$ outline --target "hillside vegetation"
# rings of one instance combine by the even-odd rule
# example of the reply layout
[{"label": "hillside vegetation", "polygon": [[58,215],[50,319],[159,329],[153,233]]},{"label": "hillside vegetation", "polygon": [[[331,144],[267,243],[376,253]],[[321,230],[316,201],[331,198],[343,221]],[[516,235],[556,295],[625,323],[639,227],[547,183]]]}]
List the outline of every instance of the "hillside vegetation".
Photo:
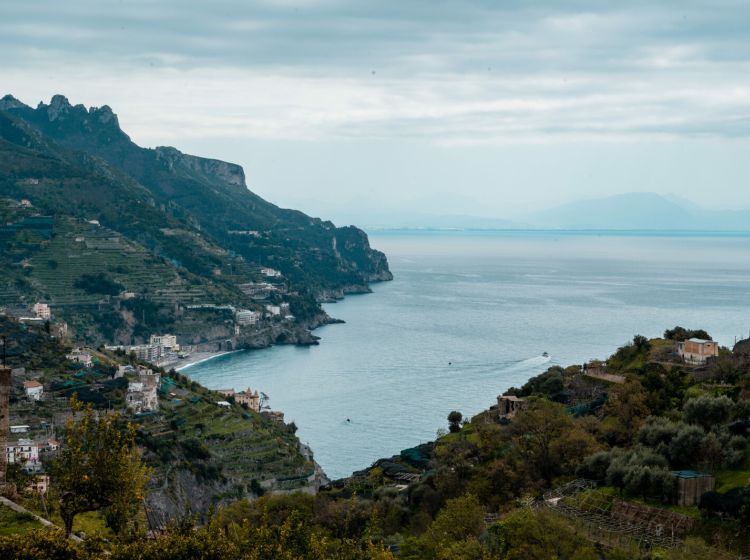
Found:
[{"label": "hillside vegetation", "polygon": [[[262,306],[243,286],[268,280],[261,271],[265,266],[281,272],[279,288],[298,300],[296,318],[302,325],[323,315],[317,301],[338,297],[350,291],[366,291],[368,282],[391,279],[385,255],[370,248],[366,234],[353,226],[338,228],[331,223],[272,205],[247,189],[243,168],[233,164],[186,155],[173,148],[141,149],[120,129],[116,115],[107,107],[87,109],[60,96],[33,109],[7,95],[0,103],[0,212],[4,224],[0,236],[3,246],[0,279],[0,304],[15,305],[42,301],[50,303],[54,311],[76,325],[79,335],[109,341],[143,336],[165,326],[179,332],[191,304],[221,304],[260,310]],[[119,305],[118,292],[127,291],[164,320],[158,325]],[[84,275],[99,275],[99,285],[86,282]]]},{"label": "hillside vegetation", "polygon": [[[112,546],[114,558],[218,558],[225,554],[240,558],[401,558],[414,560],[559,559],[668,559],[741,558],[750,553],[750,341],[744,341],[702,365],[686,365],[676,354],[676,343],[683,338],[708,334],[679,328],[666,331],[665,338],[649,340],[639,335],[603,363],[552,368],[507,393],[526,403],[515,415],[506,415],[497,405],[467,421],[455,410],[449,417],[449,430],[435,442],[401,452],[349,477],[330,484],[317,494],[266,495],[254,500],[238,500],[219,509],[196,533],[175,525],[157,540]],[[693,505],[678,505],[677,471],[695,471],[715,477],[715,491],[702,492]],[[0,550],[15,551],[22,540],[0,538]],[[63,558],[86,558],[84,548],[73,547]],[[47,534],[46,539],[60,547],[60,538]]]}]

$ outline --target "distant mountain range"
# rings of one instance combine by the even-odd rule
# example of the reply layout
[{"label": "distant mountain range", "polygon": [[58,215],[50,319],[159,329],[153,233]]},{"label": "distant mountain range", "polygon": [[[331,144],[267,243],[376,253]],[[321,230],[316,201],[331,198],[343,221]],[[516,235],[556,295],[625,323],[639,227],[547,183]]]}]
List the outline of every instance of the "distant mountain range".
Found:
[{"label": "distant mountain range", "polygon": [[692,231],[750,231],[750,210],[711,210],[705,209],[687,200],[648,192],[638,192],[599,198],[574,201],[545,210],[523,213],[512,218],[480,216],[472,215],[470,210],[459,213],[441,214],[434,205],[420,212],[386,208],[376,201],[359,205],[351,203],[331,206],[331,214],[344,221],[352,221],[371,229],[403,229],[414,228],[437,229],[485,229],[489,230],[520,229],[623,230]]},{"label": "distant mountain range", "polygon": [[528,226],[548,228],[579,229],[644,230],[687,230],[746,231],[750,230],[750,210],[707,210],[688,202],[669,198],[653,193],[629,193],[603,198],[576,201],[539,212],[530,213],[518,221]]}]

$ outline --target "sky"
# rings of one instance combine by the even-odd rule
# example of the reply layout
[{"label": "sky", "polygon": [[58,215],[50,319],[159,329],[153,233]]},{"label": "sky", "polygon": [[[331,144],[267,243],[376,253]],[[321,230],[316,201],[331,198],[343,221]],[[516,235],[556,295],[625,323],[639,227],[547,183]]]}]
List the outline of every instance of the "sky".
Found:
[{"label": "sky", "polygon": [[326,217],[394,211],[508,217],[578,199],[645,191],[680,197],[710,208],[750,207],[750,33],[750,3],[744,1],[604,2],[600,0],[495,1],[391,0],[214,0],[210,2],[125,0],[2,0],[0,8],[0,94],[11,93],[31,106],[58,93],[87,106],[111,105],[123,128],[141,146],[171,145],[186,152],[243,164],[250,188],[271,201]]}]

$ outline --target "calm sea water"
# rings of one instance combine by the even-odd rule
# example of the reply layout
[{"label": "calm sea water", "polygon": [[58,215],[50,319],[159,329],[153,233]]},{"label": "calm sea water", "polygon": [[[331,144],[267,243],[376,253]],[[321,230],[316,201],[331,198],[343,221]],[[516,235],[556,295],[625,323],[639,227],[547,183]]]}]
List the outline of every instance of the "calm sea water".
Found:
[{"label": "calm sea water", "polygon": [[433,438],[452,409],[470,416],[491,405],[499,393],[545,370],[551,363],[568,364],[607,356],[637,333],[655,337],[674,325],[706,329],[723,344],[732,345],[735,336],[746,336],[750,325],[750,236],[630,235],[517,232],[479,233],[392,233],[371,234],[371,245],[387,253],[395,281],[374,285],[373,294],[350,297],[325,309],[347,323],[319,328],[320,346],[304,348],[286,346],[227,355],[187,368],[185,373],[210,388],[256,388],[268,394],[272,408],[284,410],[287,420],[296,422],[301,440],[310,443],[320,464],[331,477],[341,477],[401,450]]}]

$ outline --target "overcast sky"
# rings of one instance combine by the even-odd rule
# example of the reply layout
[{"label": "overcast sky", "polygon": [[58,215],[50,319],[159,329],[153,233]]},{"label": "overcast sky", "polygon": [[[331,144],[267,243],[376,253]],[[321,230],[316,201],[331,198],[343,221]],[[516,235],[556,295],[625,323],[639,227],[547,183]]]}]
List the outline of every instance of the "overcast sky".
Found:
[{"label": "overcast sky", "polygon": [[130,137],[143,146],[171,145],[188,152],[242,163],[252,189],[275,202],[321,214],[328,208],[424,207],[431,212],[505,216],[570,200],[633,191],[650,191],[681,196],[710,207],[750,206],[750,1],[607,2],[550,0],[546,2],[457,1],[215,0],[210,2],[125,0],[1,0],[0,13],[0,90],[33,105],[61,92],[73,103],[112,106]]}]

